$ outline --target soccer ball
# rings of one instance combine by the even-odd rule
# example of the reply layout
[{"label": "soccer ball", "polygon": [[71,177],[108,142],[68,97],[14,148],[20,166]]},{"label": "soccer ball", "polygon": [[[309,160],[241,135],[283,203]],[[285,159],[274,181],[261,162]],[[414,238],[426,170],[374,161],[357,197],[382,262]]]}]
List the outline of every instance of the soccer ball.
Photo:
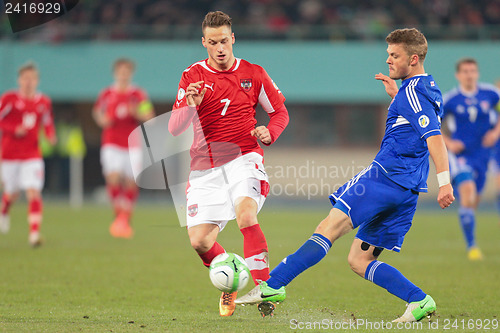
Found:
[{"label": "soccer ball", "polygon": [[211,263],[209,269],[209,274],[211,281],[216,288],[224,292],[234,292],[243,289],[247,284],[250,279],[250,272],[244,259],[238,255],[233,253],[222,253],[214,258]]}]

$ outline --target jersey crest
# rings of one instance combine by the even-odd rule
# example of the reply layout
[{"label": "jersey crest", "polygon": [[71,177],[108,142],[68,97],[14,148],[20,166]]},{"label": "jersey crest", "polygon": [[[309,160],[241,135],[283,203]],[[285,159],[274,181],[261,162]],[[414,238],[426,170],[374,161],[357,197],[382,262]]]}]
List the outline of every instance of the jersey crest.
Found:
[{"label": "jersey crest", "polygon": [[241,86],[245,92],[249,92],[251,90],[252,86],[252,79],[241,79],[240,82]]}]

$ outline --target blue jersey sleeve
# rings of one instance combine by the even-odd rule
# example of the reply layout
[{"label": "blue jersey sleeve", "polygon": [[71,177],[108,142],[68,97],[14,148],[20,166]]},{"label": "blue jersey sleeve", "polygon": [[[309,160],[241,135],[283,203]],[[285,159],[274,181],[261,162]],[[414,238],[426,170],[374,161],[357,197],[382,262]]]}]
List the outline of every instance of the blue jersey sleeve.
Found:
[{"label": "blue jersey sleeve", "polygon": [[404,90],[399,103],[399,110],[401,114],[419,134],[422,139],[426,140],[428,137],[441,134],[441,124],[439,116],[443,114],[442,107],[442,98],[437,95],[432,97],[425,87],[421,84],[414,85],[409,84]]}]

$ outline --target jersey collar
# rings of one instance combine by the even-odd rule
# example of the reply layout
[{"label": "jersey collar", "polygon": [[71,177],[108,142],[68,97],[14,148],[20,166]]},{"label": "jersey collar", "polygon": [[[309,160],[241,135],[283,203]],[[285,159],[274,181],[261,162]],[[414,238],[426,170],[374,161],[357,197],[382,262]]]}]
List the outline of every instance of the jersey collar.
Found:
[{"label": "jersey collar", "polygon": [[241,60],[240,58],[236,58],[235,56],[235,61],[232,66],[228,70],[222,71],[220,71],[214,68],[208,64],[208,59],[209,58],[205,59],[204,64],[206,67],[208,69],[213,72],[218,73],[224,73],[233,72],[237,70],[240,64]]}]

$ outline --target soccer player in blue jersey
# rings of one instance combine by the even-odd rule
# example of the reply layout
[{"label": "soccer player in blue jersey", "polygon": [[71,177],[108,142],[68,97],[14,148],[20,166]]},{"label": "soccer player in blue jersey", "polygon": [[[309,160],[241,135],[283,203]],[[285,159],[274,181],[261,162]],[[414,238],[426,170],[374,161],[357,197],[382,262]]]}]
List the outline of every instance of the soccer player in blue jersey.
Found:
[{"label": "soccer player in blue jersey", "polygon": [[495,108],[499,101],[499,90],[492,85],[478,82],[479,76],[478,64],[474,58],[465,58],[458,61],[456,65],[456,78],[460,85],[444,95],[444,115],[443,120],[451,136],[443,135],[449,154],[452,183],[460,203],[459,218],[468,248],[468,259],[473,260],[479,260],[483,257],[475,239],[475,211],[479,202],[479,197],[484,187],[486,179],[486,174],[493,147],[497,141],[500,133],[500,126]]},{"label": "soccer player in blue jersey", "polygon": [[[497,208],[500,213],[500,140],[498,140],[494,149],[494,155],[493,157],[495,165],[496,181],[496,186],[497,192],[496,196]],[[500,80],[497,80],[495,84],[496,88],[500,90]],[[500,113],[500,102],[499,102],[496,107],[497,112]]]},{"label": "soccer player in blue jersey", "polygon": [[[439,118],[442,114],[442,95],[433,78],[424,71],[424,61],[427,51],[426,37],[416,29],[398,29],[387,35],[389,75],[377,74],[375,78],[382,81],[387,92],[393,99],[389,107],[385,133],[380,150],[371,164],[330,196],[333,207],[327,217],[320,223],[312,237],[295,252],[284,259],[270,274],[270,278],[253,289],[246,295],[236,300],[236,304],[252,304],[266,301],[279,302],[286,298],[285,286],[302,272],[320,261],[328,252],[334,241],[354,229],[359,228],[348,255],[348,262],[354,272],[410,304],[404,314],[394,321],[401,322],[417,321],[434,312],[436,308],[435,301],[393,267],[377,260],[383,249],[399,252],[415,212],[419,193],[428,191],[426,183],[429,170],[429,153],[436,167],[439,185],[438,202],[441,208],[446,208],[454,201],[453,190],[451,185],[446,147],[441,135]],[[394,80],[403,80],[399,91]]]}]

